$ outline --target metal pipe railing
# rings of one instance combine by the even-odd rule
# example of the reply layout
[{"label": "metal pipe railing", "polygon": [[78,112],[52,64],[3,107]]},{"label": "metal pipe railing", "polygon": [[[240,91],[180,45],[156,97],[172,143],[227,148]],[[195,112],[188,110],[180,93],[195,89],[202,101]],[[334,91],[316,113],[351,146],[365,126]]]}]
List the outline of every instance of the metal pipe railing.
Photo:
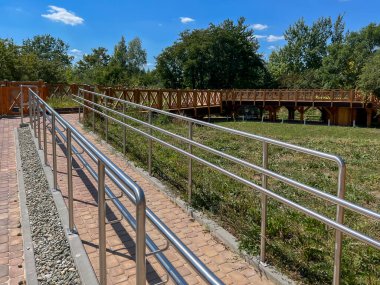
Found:
[{"label": "metal pipe railing", "polygon": [[[159,252],[158,253],[159,249],[148,234],[146,237],[147,241],[147,246],[151,252],[158,252],[154,256],[158,261],[164,268],[175,282],[177,284],[188,284],[165,256],[163,253]],[[108,186],[106,184],[105,189],[106,193],[109,198],[122,214],[124,218],[131,226],[135,231],[136,227],[136,221],[135,219],[118,199]],[[114,184],[122,190],[126,197],[130,199],[134,203],[136,202],[132,193],[110,172],[106,168],[106,173]],[[77,150],[73,145],[73,151],[79,160],[84,166],[95,180],[98,181],[98,175],[96,171],[90,166],[81,154]],[[86,148],[80,141],[76,141],[74,136],[74,139],[80,147],[84,149],[90,158],[95,162],[97,162],[96,157],[90,152]],[[61,137],[64,142],[67,142],[67,138],[62,131],[57,128],[57,132]],[[147,213],[148,217],[153,213],[147,207]]]},{"label": "metal pipe railing", "polygon": [[[340,284],[340,269],[342,250],[342,234],[343,232],[368,244],[378,248],[379,244],[378,241],[354,231],[343,225],[344,212],[344,208],[346,208],[372,218],[379,220],[380,215],[377,213],[344,200],[345,190],[346,166],[344,161],[340,157],[271,139],[216,125],[145,106],[131,102],[90,91],[80,89],[80,93],[83,97],[73,95],[80,101],[74,100],[85,108],[91,110],[93,114],[93,128],[95,127],[94,114],[97,113],[122,125],[146,137],[149,142],[156,141],[189,157],[189,161],[194,159],[231,177],[257,190],[262,193],[261,245],[260,260],[265,263],[266,216],[267,195],[286,204],[333,227],[336,231],[335,241],[334,272],[334,277],[333,284]],[[189,134],[191,124],[196,124],[201,125],[233,134],[249,138],[263,143],[263,166],[261,167],[224,153],[193,141],[191,137],[187,138],[169,132],[151,124],[151,120],[147,123],[132,117],[125,114],[125,105],[141,109],[150,113],[154,112],[165,115],[185,121],[189,122]],[[269,144],[278,146],[295,151],[329,160],[335,162],[338,167],[338,188],[337,197],[283,176],[267,169],[268,165],[268,146]],[[286,199],[272,192],[267,193],[266,176],[271,177],[305,191],[323,199],[337,204],[337,212],[336,221],[333,221]],[[218,167],[192,154],[191,146],[195,146],[257,171],[262,174],[262,187],[252,183],[232,173]],[[155,137],[151,133],[152,129],[179,140],[189,145],[189,153]],[[95,96],[105,98],[119,102],[123,104],[123,114],[117,111],[104,106],[100,104],[95,103]],[[149,132],[147,133],[130,125],[125,123],[125,119],[138,123],[149,128]],[[191,165],[189,162],[189,178],[188,187],[189,197],[191,197]],[[109,112],[122,116],[123,122],[109,115]],[[83,98],[85,93],[92,95],[92,101]],[[95,109],[95,106],[107,111],[107,114],[101,111]],[[151,154],[151,148],[149,148],[149,157]],[[91,107],[85,103],[91,103]],[[151,161],[150,156],[148,161]]]},{"label": "metal pipe railing", "polygon": [[[31,116],[32,127],[35,129],[35,135],[38,139],[39,148],[41,149],[41,127],[40,116],[42,111],[46,117],[46,112],[51,113],[51,117],[53,141],[53,155],[56,155],[55,142],[56,120],[67,130],[67,151],[68,167],[71,166],[68,170],[69,200],[68,207],[69,205],[70,229],[73,233],[74,226],[73,213],[73,196],[70,192],[70,183],[72,186],[72,175],[70,175],[72,170],[71,159],[71,148],[72,138],[86,146],[86,149],[94,155],[98,163],[98,177],[101,177],[98,181],[98,201],[103,201],[104,193],[104,174],[107,171],[117,177],[121,184],[132,192],[135,200],[136,210],[136,284],[141,285],[146,285],[146,241],[145,237],[146,233],[145,224],[146,217],[145,210],[146,210],[145,197],[143,190],[118,167],[102,153],[90,142],[47,104],[31,89],[28,88],[30,106],[33,108],[28,111]],[[102,285],[106,284],[107,279],[105,245],[106,247],[105,216],[105,203],[101,204],[99,203],[98,207],[99,215],[99,245],[100,281]],[[53,156],[54,185],[56,188],[56,158]],[[46,129],[46,119],[42,128]],[[38,132],[36,131],[37,126]]]}]

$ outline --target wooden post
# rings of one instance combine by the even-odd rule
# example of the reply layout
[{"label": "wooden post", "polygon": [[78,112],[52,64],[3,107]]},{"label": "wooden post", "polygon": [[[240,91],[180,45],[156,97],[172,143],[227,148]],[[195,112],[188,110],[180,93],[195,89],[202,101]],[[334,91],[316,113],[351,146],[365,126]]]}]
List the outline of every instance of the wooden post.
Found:
[{"label": "wooden post", "polygon": [[366,109],[367,115],[367,127],[371,127],[372,121],[372,112],[373,110],[368,108]]}]

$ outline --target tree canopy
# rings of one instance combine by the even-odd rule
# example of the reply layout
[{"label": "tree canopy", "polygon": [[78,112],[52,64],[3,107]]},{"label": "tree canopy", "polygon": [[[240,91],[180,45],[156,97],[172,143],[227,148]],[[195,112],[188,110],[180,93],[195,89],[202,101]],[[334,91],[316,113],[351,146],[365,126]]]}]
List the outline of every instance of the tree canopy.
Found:
[{"label": "tree canopy", "polygon": [[208,28],[182,32],[179,39],[171,46],[165,49],[157,58],[157,71],[166,87],[177,88],[183,88],[187,87],[200,89],[205,88],[253,88],[265,86],[268,75],[264,61],[262,57],[258,52],[259,45],[257,39],[254,37],[253,30],[246,25],[244,18],[240,18],[236,24],[232,20],[227,20],[219,25],[210,24]]},{"label": "tree canopy", "polygon": [[367,93],[379,94],[379,86],[378,75],[380,39],[380,24],[372,23],[357,31],[346,31],[343,15],[339,15],[334,21],[329,17],[321,17],[309,25],[302,17],[284,32],[286,44],[272,52],[267,61],[259,51],[259,42],[255,37],[254,32],[245,22],[245,18],[240,18],[237,22],[226,20],[219,24],[209,24],[207,28],[183,31],[172,45],[164,49],[156,58],[156,67],[151,71],[146,69],[147,61],[147,53],[138,37],[127,41],[124,36],[115,44],[112,54],[104,47],[93,48],[89,54],[84,54],[82,58],[75,62],[69,52],[69,45],[62,40],[48,35],[40,35],[24,40],[19,46],[11,39],[0,39],[0,79],[15,80],[43,80],[50,83],[63,82],[109,85],[122,85],[132,87],[154,87],[211,89],[244,88],[327,88],[360,89]]}]

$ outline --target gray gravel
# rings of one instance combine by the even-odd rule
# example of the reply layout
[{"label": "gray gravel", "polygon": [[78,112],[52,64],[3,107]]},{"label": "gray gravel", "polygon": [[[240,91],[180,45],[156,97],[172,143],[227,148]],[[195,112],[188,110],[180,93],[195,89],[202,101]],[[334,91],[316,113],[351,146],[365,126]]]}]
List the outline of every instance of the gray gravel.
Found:
[{"label": "gray gravel", "polygon": [[38,280],[40,284],[81,284],[80,278],[71,255],[70,248],[61,224],[43,169],[29,128],[26,127],[18,129],[22,166],[24,178],[27,202],[27,206],[29,214],[32,238],[34,250],[37,275]]}]

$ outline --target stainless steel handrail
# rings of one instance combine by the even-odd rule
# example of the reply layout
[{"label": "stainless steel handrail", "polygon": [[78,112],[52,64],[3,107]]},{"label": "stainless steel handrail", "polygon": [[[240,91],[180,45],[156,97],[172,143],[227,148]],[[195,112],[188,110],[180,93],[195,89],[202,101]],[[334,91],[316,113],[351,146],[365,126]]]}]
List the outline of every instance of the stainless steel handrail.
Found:
[{"label": "stainless steel handrail", "polygon": [[[145,237],[146,233],[145,225],[146,215],[146,205],[144,191],[117,166],[72,126],[38,96],[38,94],[29,88],[29,112],[30,122],[35,132],[35,137],[37,133],[36,128],[38,128],[38,135],[39,147],[41,150],[40,116],[42,111],[44,122],[44,137],[46,142],[46,111],[52,115],[51,121],[52,125],[53,147],[53,154],[54,186],[57,187],[56,176],[57,169],[56,164],[55,123],[58,122],[67,130],[67,152],[68,166],[71,166],[71,154],[72,150],[71,142],[71,138],[74,138],[87,148],[86,149],[94,155],[98,163],[98,201],[99,223],[99,252],[100,274],[100,284],[107,284],[106,257],[106,237],[105,226],[106,222],[105,217],[105,176],[107,171],[116,177],[124,187],[129,189],[133,194],[135,200],[136,210],[136,284],[141,285],[146,285],[146,241]],[[73,217],[73,203],[69,200],[69,214],[70,220],[69,225],[71,233],[75,233]],[[68,173],[69,196],[72,201],[72,177],[70,174],[72,171],[72,167],[69,168]],[[43,154],[47,156],[46,147]]]},{"label": "stainless steel handrail", "polygon": [[[52,134],[56,131],[67,145],[67,154],[75,154],[80,161],[93,177],[98,181],[101,194],[105,193],[133,228],[135,231],[139,224],[114,194],[104,183],[104,175],[107,175],[123,192],[133,203],[137,205],[139,201],[115,172],[106,167],[99,166],[98,173],[88,164],[81,154],[71,143],[71,137],[89,156],[94,161],[99,163],[97,156],[88,146],[83,139],[73,135],[73,131],[70,124],[68,123],[59,115],[49,107],[45,109],[47,105],[37,94],[32,94],[36,99],[30,110],[32,113],[31,118],[42,111],[44,122],[43,126],[44,132],[44,144],[46,140],[46,121],[50,121]],[[178,251],[200,275],[208,284],[224,284],[198,259],[178,238],[149,208],[146,208],[146,215],[153,224]],[[151,252],[149,255],[153,255],[164,268],[176,284],[188,284],[165,256],[148,235],[146,235],[146,243]],[[69,223],[70,227],[74,232],[74,226],[72,204],[73,197],[72,192],[72,188],[69,180]],[[57,188],[57,180],[56,173],[57,173],[55,144],[56,136],[53,134],[53,161],[54,187]],[[70,174],[72,167],[71,160],[68,159],[68,174]],[[105,259],[100,262],[101,268],[106,268]],[[61,125],[64,131],[55,126],[57,122]],[[47,156],[46,145],[44,145],[45,157]],[[101,284],[105,284],[106,280],[101,278]],[[43,105],[42,109],[34,105]],[[49,111],[50,117],[43,111]],[[99,199],[100,203],[104,203],[104,199]],[[100,219],[104,219],[104,214],[102,214]],[[41,140],[40,136],[37,134],[39,141]],[[64,134],[65,130],[67,133],[66,137]]]},{"label": "stainless steel handrail", "polygon": [[[336,230],[334,266],[334,275],[333,284],[340,284],[340,271],[342,248],[342,233],[345,233],[374,247],[380,249],[380,242],[347,227],[343,225],[343,209],[346,208],[372,218],[379,220],[380,215],[377,213],[344,200],[345,188],[345,175],[346,169],[345,162],[340,157],[271,139],[243,132],[212,124],[142,105],[79,88],[78,95],[82,94],[83,96],[72,95],[80,101],[74,100],[82,106],[90,110],[116,122],[146,137],[150,141],[156,141],[167,147],[175,150],[189,158],[189,183],[191,191],[191,159],[198,161],[225,174],[230,177],[247,185],[257,190],[262,193],[262,202],[261,244],[260,261],[265,262],[265,254],[266,212],[267,196],[271,197],[316,219],[330,226]],[[256,140],[263,143],[263,167],[250,163],[193,141],[191,137],[187,138],[169,132],[151,124],[151,120],[147,123],[102,105],[95,103],[94,96],[97,96],[123,103],[123,111],[126,105],[141,109],[149,112],[149,118],[152,112],[169,116],[189,122],[189,134],[192,134],[191,128],[194,123]],[[315,156],[335,162],[338,166],[338,190],[337,197],[283,176],[267,169],[268,165],[268,144],[275,145],[306,154]],[[271,177],[300,189],[331,202],[337,204],[337,215],[336,222],[280,196],[267,189],[266,177]],[[250,168],[262,174],[262,186],[255,184],[192,154],[190,146],[195,146]],[[183,150],[155,137],[151,133],[152,129],[179,140],[189,145],[189,152]],[[149,134],[125,123],[125,119],[133,121],[149,127]],[[108,115],[108,112],[112,112],[122,117],[124,121],[121,121]],[[92,101],[85,99],[84,93],[92,94]],[[95,109],[95,106],[107,110],[107,114]],[[149,146],[149,155],[151,155],[151,150]],[[147,161],[150,165],[151,158]],[[148,169],[152,168],[149,164]]]}]

